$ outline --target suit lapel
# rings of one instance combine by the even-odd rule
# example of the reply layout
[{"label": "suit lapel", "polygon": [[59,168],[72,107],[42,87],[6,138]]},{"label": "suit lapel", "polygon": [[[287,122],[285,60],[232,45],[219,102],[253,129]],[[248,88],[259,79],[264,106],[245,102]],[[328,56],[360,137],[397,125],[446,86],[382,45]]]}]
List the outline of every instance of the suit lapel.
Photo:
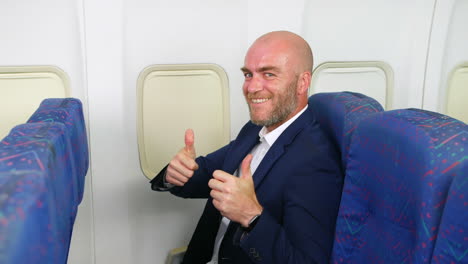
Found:
[{"label": "suit lapel", "polygon": [[259,165],[255,172],[253,176],[255,186],[256,190],[263,179],[267,174],[271,168],[275,163],[284,153],[287,146],[292,143],[294,139],[304,127],[312,121],[313,121],[313,117],[310,111],[310,107],[296,119],[278,138],[273,145],[269,150]]},{"label": "suit lapel", "polygon": [[226,156],[224,167],[223,165],[223,170],[231,174],[233,174],[239,167],[243,159],[248,155],[255,145],[259,142],[259,138],[258,134],[261,128],[261,127],[257,126],[253,126],[253,128],[244,136],[240,138],[236,139],[236,145],[232,147],[232,151]]},{"label": "suit lapel", "polygon": [[[314,118],[309,106],[309,108],[296,119],[280,136],[269,150],[256,170],[253,176],[256,189],[268,172],[278,159],[284,154],[286,146],[292,143],[297,134],[308,124],[312,122]],[[254,127],[243,136],[239,136],[236,140],[236,145],[234,145],[232,149],[226,157],[223,169],[226,172],[233,174],[239,167],[242,161],[251,151],[255,145],[259,142],[259,138],[258,134],[261,128],[258,126],[252,126]]]}]

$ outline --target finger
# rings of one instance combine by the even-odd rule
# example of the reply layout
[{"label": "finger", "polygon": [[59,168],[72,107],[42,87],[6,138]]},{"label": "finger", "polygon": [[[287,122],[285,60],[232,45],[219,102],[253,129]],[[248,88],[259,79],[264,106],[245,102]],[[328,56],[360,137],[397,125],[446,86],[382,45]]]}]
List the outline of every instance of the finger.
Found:
[{"label": "finger", "polygon": [[186,184],[173,178],[171,180],[167,180],[167,182],[177,186],[181,186],[180,187],[185,185]]},{"label": "finger", "polygon": [[222,182],[227,182],[229,179],[233,178],[237,178],[236,177],[228,173],[221,170],[217,170],[213,172],[213,177],[218,180]]},{"label": "finger", "polygon": [[187,181],[191,178],[187,176],[183,174],[182,174],[173,168],[172,167],[168,167],[166,176],[166,180],[173,179],[174,179],[182,183],[183,184],[187,182]]},{"label": "finger", "polygon": [[216,179],[212,179],[208,182],[208,186],[213,190],[219,191],[222,192],[223,184],[222,182]]},{"label": "finger", "polygon": [[222,193],[216,190],[211,190],[210,195],[214,200],[221,201],[222,197]]},{"label": "finger", "polygon": [[192,129],[187,129],[185,133],[185,150],[189,153],[192,158],[196,158],[196,154],[194,144],[194,133]]},{"label": "finger", "polygon": [[252,177],[250,165],[253,157],[251,154],[248,154],[244,159],[241,164],[241,178],[250,178]]},{"label": "finger", "polygon": [[223,217],[224,215],[222,209],[221,203],[217,200],[214,199],[212,202],[215,208],[220,212]]},{"label": "finger", "polygon": [[168,168],[176,171],[185,176],[189,178],[193,175],[194,171],[193,166],[194,168],[194,165],[188,161],[181,160],[180,157],[179,159],[175,159],[170,162]]},{"label": "finger", "polygon": [[187,154],[184,154],[180,153],[180,154],[178,157],[179,162],[186,168],[192,171],[194,171],[198,169],[198,165],[195,160],[191,157],[187,156]]},{"label": "finger", "polygon": [[179,180],[177,176],[175,178],[173,174],[171,174],[168,172],[166,176],[166,181],[169,183],[173,184],[177,186],[182,186],[186,183],[184,182]]}]

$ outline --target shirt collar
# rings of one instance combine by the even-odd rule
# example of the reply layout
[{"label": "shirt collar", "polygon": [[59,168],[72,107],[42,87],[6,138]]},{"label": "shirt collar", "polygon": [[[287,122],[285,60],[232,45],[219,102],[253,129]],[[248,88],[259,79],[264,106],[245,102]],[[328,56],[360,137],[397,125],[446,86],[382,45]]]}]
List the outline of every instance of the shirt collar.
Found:
[{"label": "shirt collar", "polygon": [[265,126],[261,129],[259,133],[260,140],[263,144],[264,140],[271,147],[278,138],[286,129],[291,124],[308,108],[307,104],[303,109],[294,116],[278,127],[269,133],[267,129]]}]

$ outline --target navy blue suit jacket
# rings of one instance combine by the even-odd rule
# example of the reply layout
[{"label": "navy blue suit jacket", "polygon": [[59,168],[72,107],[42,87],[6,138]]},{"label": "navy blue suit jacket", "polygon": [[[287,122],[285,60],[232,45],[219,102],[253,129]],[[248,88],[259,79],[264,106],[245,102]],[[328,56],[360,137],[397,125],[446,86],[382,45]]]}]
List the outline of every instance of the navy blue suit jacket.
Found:
[{"label": "navy blue suit jacket", "polygon": [[[253,263],[281,264],[290,263],[328,263],[333,244],[335,224],[341,196],[343,177],[340,171],[339,155],[327,139],[309,108],[285,130],[269,150],[253,175],[257,197],[264,210],[252,231],[246,233],[238,223],[231,222],[220,247],[219,263],[236,263],[240,264]],[[261,128],[249,122],[242,129],[236,139],[226,146],[204,157],[196,158],[199,168],[188,182],[182,187],[176,187],[169,190],[175,195],[186,198],[209,198],[187,250],[183,263],[195,263],[205,264],[211,259],[214,242],[221,218],[220,214],[213,205],[208,184],[215,170],[220,169],[231,174],[235,172],[244,158],[259,141],[258,134]],[[154,190],[162,186],[162,172],[151,183]]]}]

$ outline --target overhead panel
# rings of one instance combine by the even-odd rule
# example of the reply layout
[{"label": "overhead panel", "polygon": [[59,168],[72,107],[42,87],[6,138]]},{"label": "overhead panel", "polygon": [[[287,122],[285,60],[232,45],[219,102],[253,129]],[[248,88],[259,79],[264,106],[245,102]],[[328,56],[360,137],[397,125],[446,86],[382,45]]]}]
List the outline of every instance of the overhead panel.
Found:
[{"label": "overhead panel", "polygon": [[313,73],[311,87],[308,95],[323,92],[332,92],[349,91],[361,93],[371,97],[379,102],[386,110],[390,109],[392,105],[393,83],[393,73],[389,65],[382,62],[325,62],[317,67]]},{"label": "overhead panel", "polygon": [[19,66],[17,67],[0,67],[0,139],[5,137],[14,126],[25,123],[38,107],[43,99],[48,98],[61,98],[70,96],[69,79],[65,72],[58,68],[53,66]]},{"label": "overhead panel", "polygon": [[188,64],[186,65],[156,65],[148,67],[140,74],[137,85],[138,125],[138,144],[141,169],[147,178],[153,178],[171,159],[184,145],[185,130],[189,128],[193,129],[195,134],[195,146],[197,155],[205,155],[223,146],[229,142],[230,120],[229,110],[228,83],[225,71],[219,66],[212,64]]}]

